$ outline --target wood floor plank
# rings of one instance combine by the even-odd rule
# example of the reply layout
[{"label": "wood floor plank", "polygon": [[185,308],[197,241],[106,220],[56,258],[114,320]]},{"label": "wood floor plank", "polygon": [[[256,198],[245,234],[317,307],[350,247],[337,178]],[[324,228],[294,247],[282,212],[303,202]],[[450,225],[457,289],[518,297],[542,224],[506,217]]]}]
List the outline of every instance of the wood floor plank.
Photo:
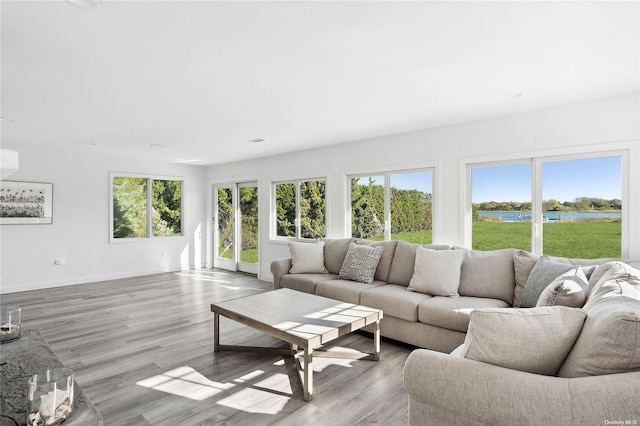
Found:
[{"label": "wood floor plank", "polygon": [[[291,357],[249,353],[213,352],[213,316],[209,304],[272,290],[272,284],[249,275],[219,270],[195,270],[138,277],[3,295],[1,303],[23,306],[23,330],[38,329],[65,365],[74,369],[78,382],[103,415],[105,425],[181,425],[332,425],[407,425],[407,397],[402,384],[402,371],[406,358],[414,347],[383,339],[380,362],[322,357],[314,360],[314,400],[304,402],[298,373]],[[282,345],[279,341],[228,319],[221,318],[221,339],[225,344]],[[335,343],[335,350],[371,351],[371,335],[354,333]]]}]

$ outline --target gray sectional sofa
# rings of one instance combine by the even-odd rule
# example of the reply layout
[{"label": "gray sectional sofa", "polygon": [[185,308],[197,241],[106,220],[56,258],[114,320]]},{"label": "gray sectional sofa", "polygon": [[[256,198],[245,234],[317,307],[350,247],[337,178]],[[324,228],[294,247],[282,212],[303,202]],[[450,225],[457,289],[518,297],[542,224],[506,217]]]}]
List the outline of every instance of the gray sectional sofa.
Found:
[{"label": "gray sectional sofa", "polygon": [[[275,289],[284,287],[381,309],[385,312],[380,327],[383,336],[418,346],[408,359],[405,368],[405,387],[409,395],[409,424],[543,424],[640,424],[640,270],[640,262],[623,259],[576,259],[540,256],[514,249],[487,251],[470,250],[444,245],[419,245],[398,241],[375,242],[345,238],[322,240],[325,271],[313,273],[291,273],[292,258],[280,259],[271,263]],[[425,247],[432,257],[432,250],[460,251],[459,280],[455,297],[430,294],[415,287],[419,266]],[[351,243],[362,246],[383,247],[372,283],[363,283],[340,278]],[[543,298],[546,304],[571,306],[535,307]],[[584,283],[582,291],[571,291],[576,282]],[[585,295],[576,306],[575,294]],[[427,272],[436,279],[437,269]]]}]

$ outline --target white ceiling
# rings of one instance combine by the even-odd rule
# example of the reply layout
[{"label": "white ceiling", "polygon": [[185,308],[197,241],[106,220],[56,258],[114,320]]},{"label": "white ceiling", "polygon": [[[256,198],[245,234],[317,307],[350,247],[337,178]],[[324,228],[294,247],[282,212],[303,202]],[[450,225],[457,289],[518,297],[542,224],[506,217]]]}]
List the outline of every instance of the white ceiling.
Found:
[{"label": "white ceiling", "polygon": [[[1,1],[2,144],[18,150],[21,146],[44,147],[74,151],[89,151],[196,164],[217,164],[526,111],[639,91],[640,2],[377,2],[103,1],[100,8],[80,8],[66,1]],[[247,142],[254,138],[265,138],[263,143]]]}]

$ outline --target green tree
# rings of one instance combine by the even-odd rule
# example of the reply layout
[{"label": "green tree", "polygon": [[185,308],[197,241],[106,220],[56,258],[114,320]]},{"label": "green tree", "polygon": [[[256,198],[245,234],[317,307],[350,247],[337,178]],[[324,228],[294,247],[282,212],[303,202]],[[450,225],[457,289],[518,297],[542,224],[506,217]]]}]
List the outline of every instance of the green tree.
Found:
[{"label": "green tree", "polygon": [[126,238],[147,237],[147,179],[143,178],[121,177],[113,177],[113,238]]},{"label": "green tree", "polygon": [[182,198],[181,194],[182,182],[175,180],[153,180],[152,185],[152,231],[154,236],[180,235],[182,231],[181,208],[181,202]]}]

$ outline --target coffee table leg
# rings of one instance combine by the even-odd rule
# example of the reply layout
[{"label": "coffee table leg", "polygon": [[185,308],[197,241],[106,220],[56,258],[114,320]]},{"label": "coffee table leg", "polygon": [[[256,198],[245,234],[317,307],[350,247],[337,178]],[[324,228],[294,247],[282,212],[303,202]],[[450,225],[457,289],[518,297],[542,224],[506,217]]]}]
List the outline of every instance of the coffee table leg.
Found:
[{"label": "coffee table leg", "polygon": [[303,385],[304,401],[311,401],[313,397],[313,368],[312,364],[313,354],[313,349],[309,347],[304,349],[304,360],[303,381]]},{"label": "coffee table leg", "polygon": [[214,313],[214,352],[219,352],[219,337],[220,331],[219,333],[220,326],[219,321],[219,315],[218,313]]},{"label": "coffee table leg", "polygon": [[373,356],[375,361],[381,360],[380,359],[380,332],[379,321],[376,321],[376,324],[374,334],[374,352]]}]

